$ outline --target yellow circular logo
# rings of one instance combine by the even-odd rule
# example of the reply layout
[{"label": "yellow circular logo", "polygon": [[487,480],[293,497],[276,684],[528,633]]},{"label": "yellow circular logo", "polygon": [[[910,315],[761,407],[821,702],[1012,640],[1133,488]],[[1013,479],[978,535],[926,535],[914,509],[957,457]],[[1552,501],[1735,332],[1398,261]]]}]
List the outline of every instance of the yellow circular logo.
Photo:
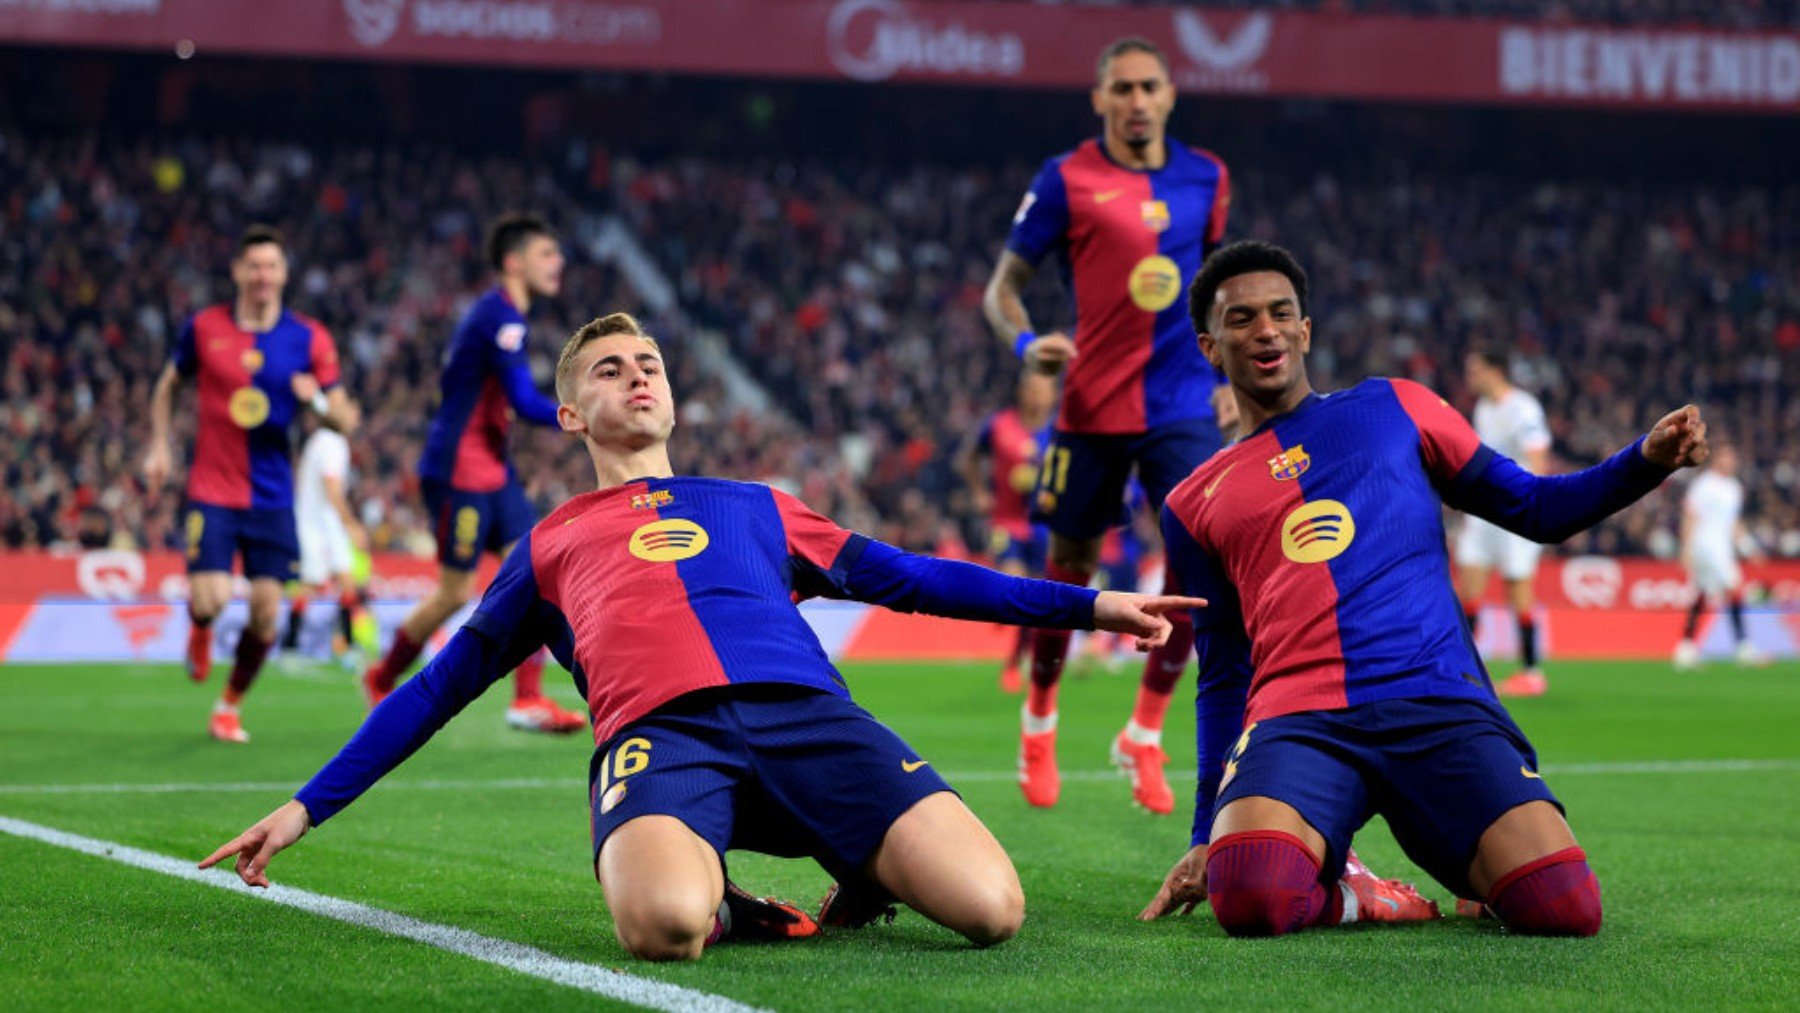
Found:
[{"label": "yellow circular logo", "polygon": [[1291,512],[1284,520],[1282,526],[1282,549],[1287,558],[1298,563],[1319,563],[1335,558],[1347,549],[1355,535],[1355,524],[1350,512],[1343,503],[1333,500],[1320,500],[1304,504]]},{"label": "yellow circular logo", "polygon": [[663,519],[640,526],[630,537],[628,549],[635,557],[651,562],[673,562],[692,558],[707,548],[710,542],[708,533],[696,523],[683,519]]},{"label": "yellow circular logo", "polygon": [[237,389],[230,396],[228,406],[229,415],[233,422],[245,429],[251,429],[262,424],[270,415],[270,403],[266,394],[255,386],[246,386]]},{"label": "yellow circular logo", "polygon": [[1172,259],[1161,255],[1153,255],[1138,262],[1131,271],[1128,284],[1131,297],[1136,306],[1148,312],[1159,312],[1173,305],[1180,298],[1182,286],[1179,267]]},{"label": "yellow circular logo", "polygon": [[1008,481],[1012,490],[1022,495],[1032,492],[1036,488],[1038,480],[1038,469],[1035,461],[1025,461],[1014,466],[1009,472]]}]

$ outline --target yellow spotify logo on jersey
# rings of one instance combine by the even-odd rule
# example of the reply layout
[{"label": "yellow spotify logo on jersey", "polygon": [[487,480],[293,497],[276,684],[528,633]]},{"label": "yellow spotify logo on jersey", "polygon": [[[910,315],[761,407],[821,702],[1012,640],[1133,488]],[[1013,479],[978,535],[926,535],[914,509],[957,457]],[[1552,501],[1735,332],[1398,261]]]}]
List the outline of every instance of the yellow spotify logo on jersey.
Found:
[{"label": "yellow spotify logo on jersey", "polygon": [[1161,255],[1152,255],[1138,262],[1131,270],[1128,285],[1131,298],[1137,307],[1148,312],[1159,312],[1173,305],[1182,294],[1182,287],[1179,267],[1172,259]]},{"label": "yellow spotify logo on jersey", "polygon": [[651,562],[673,562],[692,558],[707,548],[710,542],[709,534],[696,523],[683,519],[664,519],[644,524],[634,531],[629,540],[629,550],[636,557]]},{"label": "yellow spotify logo on jersey", "polygon": [[1320,500],[1304,504],[1289,513],[1282,523],[1282,549],[1287,558],[1298,563],[1319,563],[1335,558],[1346,550],[1355,537],[1355,523],[1347,506],[1335,500]]},{"label": "yellow spotify logo on jersey", "polygon": [[246,386],[236,389],[230,396],[228,404],[228,413],[234,423],[245,429],[255,428],[266,420],[270,413],[270,403],[266,394],[255,386]]}]

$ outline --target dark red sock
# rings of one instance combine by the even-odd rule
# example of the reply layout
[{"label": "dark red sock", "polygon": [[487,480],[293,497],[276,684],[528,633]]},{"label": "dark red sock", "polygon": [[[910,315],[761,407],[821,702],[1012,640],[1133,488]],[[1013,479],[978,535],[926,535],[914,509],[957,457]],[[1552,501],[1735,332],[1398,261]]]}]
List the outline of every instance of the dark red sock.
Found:
[{"label": "dark red sock", "polygon": [[211,662],[212,638],[210,627],[213,619],[195,617],[190,608],[190,630],[187,648],[187,655],[194,670],[199,673],[204,673],[209,669]]},{"label": "dark red sock", "polygon": [[514,698],[516,702],[536,699],[542,695],[542,675],[545,664],[544,651],[541,649],[535,652],[515,669],[514,678]]},{"label": "dark red sock", "polygon": [[1208,848],[1207,869],[1208,898],[1221,926],[1232,936],[1276,936],[1311,926],[1336,924],[1342,917],[1342,895],[1337,889],[1324,887],[1319,881],[1321,865],[1298,837],[1281,831],[1252,831],[1225,835]]},{"label": "dark red sock", "polygon": [[1020,664],[1025,657],[1034,636],[1037,631],[1031,628],[1021,627],[1016,630],[1016,635],[1008,657],[1008,665],[1015,666]]},{"label": "dark red sock", "polygon": [[1601,895],[1596,877],[1586,862],[1585,852],[1580,847],[1570,847],[1530,862],[1508,873],[1495,883],[1489,894],[1488,905],[1510,930],[1522,934],[1591,937],[1598,932],[1602,921]]},{"label": "dark red sock", "polygon": [[[1040,629],[1035,632],[1032,645],[1032,659],[1026,708],[1033,716],[1046,717],[1056,712],[1057,689],[1066,659],[1071,635],[1070,631],[1057,629]],[[1093,574],[1066,569],[1051,562],[1046,571],[1047,579],[1078,586],[1086,586]]]},{"label": "dark red sock", "polygon": [[421,644],[412,640],[403,629],[397,630],[386,656],[377,665],[376,680],[382,688],[391,690],[400,675],[404,674],[416,659],[423,648]]},{"label": "dark red sock", "polygon": [[272,645],[272,641],[265,640],[247,628],[240,637],[237,645],[234,662],[228,681],[228,693],[240,698],[246,693],[255,680]]}]

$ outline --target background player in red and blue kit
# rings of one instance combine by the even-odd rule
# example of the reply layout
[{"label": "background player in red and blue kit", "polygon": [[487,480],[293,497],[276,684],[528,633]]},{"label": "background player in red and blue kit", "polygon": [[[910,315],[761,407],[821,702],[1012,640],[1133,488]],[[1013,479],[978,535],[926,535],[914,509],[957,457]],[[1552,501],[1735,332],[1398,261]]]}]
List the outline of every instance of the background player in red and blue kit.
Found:
[{"label": "background player in red and blue kit", "polygon": [[[990,414],[977,434],[966,441],[957,458],[957,468],[971,492],[978,513],[988,516],[991,529],[990,549],[998,569],[1013,576],[1041,576],[1045,562],[1049,533],[1030,518],[1029,498],[1036,488],[1038,465],[1055,399],[1055,381],[1043,373],[1022,372],[1015,390],[1015,405]],[[1018,693],[1024,688],[1020,666],[1033,631],[1020,626],[1001,673],[1000,686],[1005,693]]]},{"label": "background player in red and blue kit", "polygon": [[[692,959],[700,955],[727,895],[722,858],[729,847],[816,858],[847,885],[883,890],[981,946],[1015,934],[1025,913],[1019,880],[1004,850],[924,758],[857,706],[793,601],[797,596],[824,594],[967,619],[1129,631],[1148,649],[1172,629],[1162,612],[1204,604],[1194,599],[1117,594],[1007,576],[978,566],[916,556],[844,530],[784,493],[756,484],[673,476],[666,446],[676,413],[658,348],[628,315],[616,314],[583,327],[567,343],[557,366],[561,426],[584,439],[600,488],[568,501],[521,539],[472,618],[420,674],[381,703],[347,746],[288,803],[204,860],[207,867],[233,854],[245,882],[263,886],[272,856],[352,801],[522,657],[547,645],[571,671],[590,702],[597,745],[591,772],[594,861],[620,941],[631,954],[648,959]],[[819,921],[855,923],[833,913],[851,895],[833,890]]]},{"label": "background player in red and blue kit", "polygon": [[[506,455],[512,414],[541,426],[556,425],[556,404],[534,388],[527,351],[528,314],[532,298],[553,298],[560,290],[564,256],[546,222],[531,216],[509,214],[490,227],[486,253],[498,283],[475,301],[457,328],[440,377],[441,398],[419,467],[427,509],[434,521],[440,568],[439,582],[433,593],[419,602],[400,625],[386,655],[364,674],[364,685],[371,704],[379,702],[414,662],[429,636],[473,597],[476,568],[484,552],[504,553],[535,524],[536,516]],[[520,663],[506,720],[511,726],[530,731],[573,732],[585,724],[580,715],[561,707],[541,692],[542,655],[534,655]]]},{"label": "background player in red and blue kit", "polygon": [[[1085,586],[1095,573],[1102,534],[1118,522],[1125,481],[1134,467],[1156,511],[1169,490],[1220,445],[1212,404],[1214,372],[1197,350],[1181,297],[1205,255],[1223,236],[1229,204],[1229,179],[1224,162],[1209,152],[1167,140],[1164,130],[1175,101],[1167,60],[1155,46],[1141,39],[1122,39],[1102,52],[1091,103],[1104,123],[1103,134],[1048,162],[1023,200],[985,296],[984,307],[990,326],[1032,369],[1065,376],[1053,442],[1045,454],[1035,509],[1052,530],[1047,577]],[[1173,812],[1173,797],[1163,773],[1161,729],[1171,693],[1189,654],[1191,632],[1182,624],[1166,646],[1147,659],[1133,716],[1112,744],[1139,803],[1156,813]],[[1021,786],[1028,803],[1054,806],[1061,789],[1055,754],[1056,694],[1069,643],[1068,632],[1045,630],[1034,637],[1031,684],[1022,718]],[[1054,250],[1077,318],[1074,334],[1035,334],[1021,296],[1041,260]]]},{"label": "background player in red and blue kit", "polygon": [[1325,397],[1312,393],[1304,366],[1311,342],[1305,274],[1287,251],[1262,243],[1239,243],[1213,254],[1194,283],[1191,306],[1203,349],[1228,376],[1246,435],[1202,466],[1170,495],[1163,514],[1164,538],[1183,587],[1214,602],[1195,616],[1201,665],[1197,708],[1199,777],[1192,850],[1174,866],[1144,918],[1206,898],[1231,934],[1277,934],[1333,921],[1343,897],[1329,888],[1356,829],[1379,812],[1409,856],[1460,898],[1479,898],[1515,932],[1591,936],[1602,922],[1598,884],[1537,767],[1536,753],[1496,699],[1452,586],[1441,509],[1446,503],[1540,542],[1560,541],[1637,500],[1677,469],[1705,462],[1705,424],[1691,405],[1667,415],[1644,437],[1594,468],[1568,475],[1536,476],[1481,443],[1466,421],[1436,394],[1408,380],[1373,379]]},{"label": "background player in red and blue kit", "polygon": [[353,428],[352,405],[339,385],[340,363],[330,335],[318,322],[284,309],[282,295],[289,272],[284,240],[275,229],[254,225],[241,235],[231,268],[236,300],[202,310],[188,322],[155,386],[151,404],[151,442],[142,470],[153,494],[163,488],[173,467],[170,436],[174,398],[183,381],[196,379],[198,419],[194,453],[188,474],[184,520],[190,591],[189,678],[204,682],[210,671],[213,622],[229,601],[233,555],[241,555],[244,575],[251,581],[250,618],[239,640],[231,674],[209,722],[209,733],[223,741],[248,742],[237,711],[275,640],[283,583],[297,576],[298,544],[293,508],[294,488],[289,432],[301,407],[309,408],[335,429]]}]

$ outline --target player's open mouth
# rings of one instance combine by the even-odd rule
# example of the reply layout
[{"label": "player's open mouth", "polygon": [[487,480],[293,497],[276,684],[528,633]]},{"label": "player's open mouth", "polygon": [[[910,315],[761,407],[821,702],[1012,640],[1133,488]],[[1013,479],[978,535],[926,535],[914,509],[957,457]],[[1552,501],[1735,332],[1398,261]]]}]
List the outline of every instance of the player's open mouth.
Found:
[{"label": "player's open mouth", "polygon": [[1252,355],[1250,358],[1253,364],[1260,370],[1267,372],[1271,372],[1279,368],[1286,363],[1288,354],[1284,351],[1273,350]]}]

